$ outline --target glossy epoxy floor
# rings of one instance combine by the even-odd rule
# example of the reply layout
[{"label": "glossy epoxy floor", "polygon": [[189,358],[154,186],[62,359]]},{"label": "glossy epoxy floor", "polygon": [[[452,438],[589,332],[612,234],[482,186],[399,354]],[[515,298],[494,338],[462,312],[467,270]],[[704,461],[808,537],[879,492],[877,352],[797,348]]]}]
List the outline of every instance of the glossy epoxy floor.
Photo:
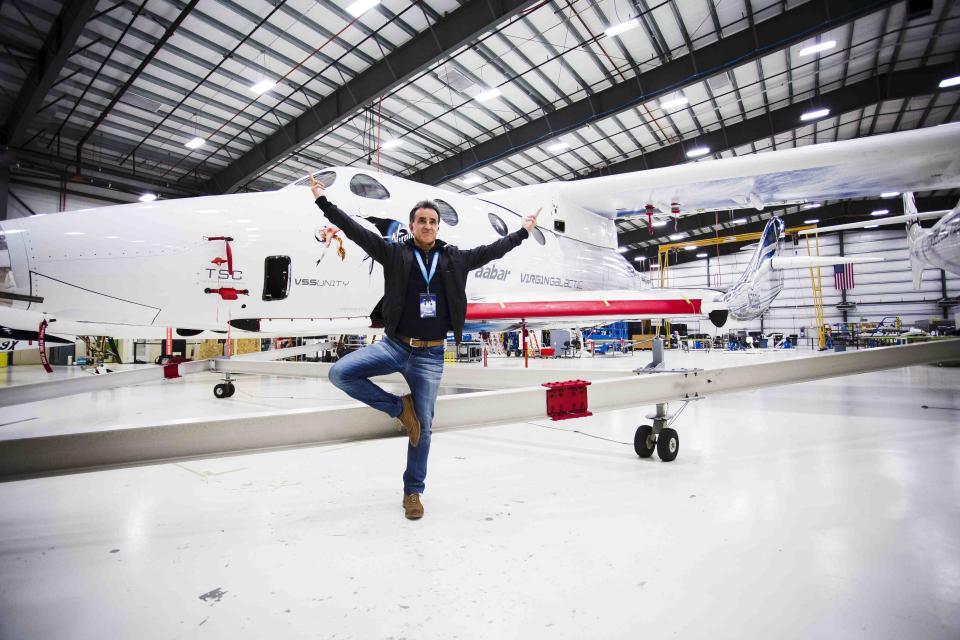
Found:
[{"label": "glossy epoxy floor", "polygon": [[[635,458],[630,440],[646,406],[558,424],[546,420],[435,435],[423,521],[406,522],[399,503],[404,442],[395,439],[0,484],[0,638],[259,638],[669,638],[957,638],[960,630],[960,369],[910,368],[710,398],[690,405],[678,421],[682,452],[673,464]],[[92,429],[159,410],[185,412],[208,404],[211,381],[199,374],[176,386],[144,386],[76,397],[77,404],[43,403],[18,407],[23,422],[0,427],[0,435],[67,422]],[[336,391],[315,380],[243,377],[231,410],[241,412],[338,400]],[[670,366],[718,366],[811,353],[778,354],[671,354]],[[646,361],[641,356],[550,363],[542,366],[632,369]],[[517,366],[517,361],[492,361],[493,366]]]}]

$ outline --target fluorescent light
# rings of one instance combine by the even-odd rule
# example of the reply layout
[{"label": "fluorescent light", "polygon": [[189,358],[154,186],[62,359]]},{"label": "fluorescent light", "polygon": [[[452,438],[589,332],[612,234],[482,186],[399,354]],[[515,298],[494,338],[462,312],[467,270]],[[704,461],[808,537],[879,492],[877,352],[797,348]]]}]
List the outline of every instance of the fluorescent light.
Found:
[{"label": "fluorescent light", "polygon": [[808,203],[803,205],[802,204],[802,209],[812,209],[819,208],[823,205],[820,203]]},{"label": "fluorescent light", "polygon": [[276,84],[273,80],[265,79],[251,86],[250,90],[257,95],[261,95],[274,88]]},{"label": "fluorescent light", "polygon": [[694,147],[686,152],[686,156],[689,158],[693,158],[700,157],[706,155],[710,153],[709,147]]},{"label": "fluorescent light", "polygon": [[475,185],[481,183],[483,180],[483,178],[474,174],[466,176],[461,181],[466,185]]},{"label": "fluorescent light", "polygon": [[808,121],[821,118],[826,116],[830,113],[829,109],[824,108],[804,113],[800,117],[801,121]]},{"label": "fluorescent light", "polygon": [[355,17],[358,17],[370,9],[380,4],[380,0],[358,0],[346,7],[346,11]]},{"label": "fluorescent light", "polygon": [[196,149],[205,144],[205,139],[198,137],[196,137],[189,141],[190,142],[185,143],[185,147],[192,149]]},{"label": "fluorescent light", "polygon": [[698,249],[699,247],[694,245],[690,245],[683,248],[688,251],[693,251]]},{"label": "fluorescent light", "polygon": [[702,253],[697,253],[696,256],[698,258],[703,258],[707,257],[708,254],[705,252],[700,252]]},{"label": "fluorescent light", "polygon": [[880,225],[874,224],[872,225],[868,225],[864,226],[865,229],[876,228]]},{"label": "fluorescent light", "polygon": [[803,57],[804,56],[810,55],[831,49],[836,46],[836,41],[832,40],[822,42],[803,48],[799,52],[799,56]]},{"label": "fluorescent light", "polygon": [[497,88],[491,88],[480,92],[480,93],[475,96],[476,100],[481,102],[490,100],[497,97],[501,95],[501,91]]},{"label": "fluorescent light", "polygon": [[618,247],[617,251],[620,253],[626,253],[629,249],[628,247],[624,246],[620,247]]},{"label": "fluorescent light", "polygon": [[653,227],[662,227],[667,225],[667,221],[665,220],[654,220],[652,224]]},{"label": "fluorescent light", "polygon": [[960,84],[960,76],[955,76],[943,80],[938,84],[939,88],[947,88],[956,86]]},{"label": "fluorescent light", "polygon": [[636,262],[640,262],[646,260],[646,256],[638,256],[634,258],[635,263]]},{"label": "fluorescent light", "polygon": [[882,199],[883,198],[890,198],[895,197],[900,195],[900,192],[886,192],[881,194]]},{"label": "fluorescent light", "polygon": [[882,216],[890,214],[888,209],[879,209],[871,212],[871,216]]},{"label": "fluorescent light", "polygon": [[747,222],[747,218],[739,218],[732,221],[732,224],[743,224]]},{"label": "fluorescent light", "polygon": [[673,109],[671,108],[682,106],[689,103],[688,98],[681,94],[677,97],[667,99],[660,102],[660,108],[664,110]]},{"label": "fluorescent light", "polygon": [[400,139],[394,139],[386,142],[381,145],[381,150],[388,150],[396,148],[401,146],[405,143]]},{"label": "fluorescent light", "polygon": [[139,197],[139,201],[144,202],[151,202],[157,200],[157,195],[153,193],[144,193]]},{"label": "fluorescent light", "polygon": [[685,235],[681,233],[676,233],[678,234],[673,234],[668,237],[672,240],[679,240],[686,236]]},{"label": "fluorescent light", "polygon": [[606,36],[611,37],[617,36],[640,26],[639,18],[633,18],[617,25],[612,26],[608,28],[604,32]]},{"label": "fluorescent light", "polygon": [[65,232],[65,235],[74,236],[85,235],[85,232],[77,231],[71,231],[69,232]]},{"label": "fluorescent light", "polygon": [[564,142],[560,142],[547,147],[547,150],[554,153],[559,152],[565,150],[569,148],[569,144]]},{"label": "fluorescent light", "polygon": [[805,220],[804,219],[804,224],[815,224],[819,223],[820,220],[816,218]]}]

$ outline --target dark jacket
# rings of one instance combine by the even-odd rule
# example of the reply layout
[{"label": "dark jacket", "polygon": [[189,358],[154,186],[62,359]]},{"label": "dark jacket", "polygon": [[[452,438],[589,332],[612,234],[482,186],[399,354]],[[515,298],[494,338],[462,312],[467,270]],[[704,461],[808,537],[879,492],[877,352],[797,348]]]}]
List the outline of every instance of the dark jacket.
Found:
[{"label": "dark jacket", "polygon": [[[348,238],[360,246],[372,258],[384,267],[384,296],[378,305],[381,310],[385,332],[389,335],[393,335],[401,316],[408,281],[414,261],[413,249],[414,241],[412,237],[401,244],[386,241],[382,236],[361,226],[354,219],[322,196],[315,201],[328,220],[341,229]],[[490,244],[464,250],[436,239],[441,252],[437,270],[443,279],[451,325],[457,342],[461,342],[467,307],[465,287],[470,272],[481,267],[491,261],[502,257],[530,235],[522,228]]]}]

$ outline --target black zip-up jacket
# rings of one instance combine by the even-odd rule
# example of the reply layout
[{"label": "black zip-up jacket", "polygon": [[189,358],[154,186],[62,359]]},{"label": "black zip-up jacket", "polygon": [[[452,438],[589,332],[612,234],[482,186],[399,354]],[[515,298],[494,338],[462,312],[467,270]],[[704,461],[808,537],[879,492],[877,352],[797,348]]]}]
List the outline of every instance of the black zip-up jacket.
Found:
[{"label": "black zip-up jacket", "polygon": [[[341,229],[348,238],[363,248],[365,252],[384,267],[384,295],[379,304],[386,334],[393,336],[399,322],[405,300],[405,294],[414,259],[413,251],[414,241],[412,237],[401,244],[386,241],[382,236],[363,227],[324,196],[320,196],[315,202],[329,221]],[[461,342],[467,307],[465,287],[470,272],[481,267],[491,261],[502,257],[528,237],[529,233],[522,228],[490,244],[464,250],[438,239],[436,242],[441,251],[437,270],[443,279],[451,325],[457,342]]]}]

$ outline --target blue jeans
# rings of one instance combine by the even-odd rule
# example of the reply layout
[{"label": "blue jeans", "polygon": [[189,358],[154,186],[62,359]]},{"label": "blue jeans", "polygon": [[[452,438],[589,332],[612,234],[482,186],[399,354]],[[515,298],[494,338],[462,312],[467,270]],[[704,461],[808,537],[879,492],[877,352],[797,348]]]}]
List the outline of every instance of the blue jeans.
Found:
[{"label": "blue jeans", "polygon": [[398,372],[403,376],[411,391],[421,430],[418,446],[414,448],[408,442],[407,465],[403,478],[404,494],[420,493],[424,491],[435,404],[439,389],[444,363],[444,347],[413,348],[385,336],[382,341],[350,353],[335,363],[329,372],[329,381],[353,398],[360,401],[393,417],[398,417],[402,411],[401,397],[388,392],[370,381],[370,377]]}]

